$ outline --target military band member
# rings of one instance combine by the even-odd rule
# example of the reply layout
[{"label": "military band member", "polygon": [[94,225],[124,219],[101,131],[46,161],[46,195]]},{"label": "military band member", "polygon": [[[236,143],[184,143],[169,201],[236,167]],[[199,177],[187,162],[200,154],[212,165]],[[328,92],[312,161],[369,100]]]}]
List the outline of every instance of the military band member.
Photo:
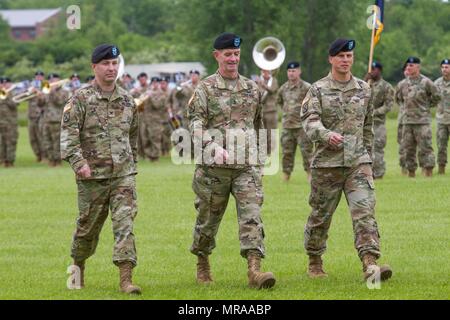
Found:
[{"label": "military band member", "polygon": [[308,176],[308,180],[310,180],[310,164],[313,152],[314,146],[305,133],[300,118],[300,112],[303,100],[310,87],[309,83],[301,79],[301,68],[299,62],[294,61],[287,64],[287,71],[288,81],[279,88],[277,96],[277,104],[283,112],[282,121],[283,130],[281,136],[283,180],[288,181],[294,168],[295,160],[295,155],[298,145],[302,153],[303,163],[303,167]]},{"label": "military band member", "polygon": [[415,172],[417,168],[417,148],[418,152],[419,164],[423,171],[425,177],[432,177],[433,169],[435,165],[435,158],[432,145],[432,135],[431,120],[432,122],[431,108],[437,105],[440,100],[440,96],[435,85],[431,80],[420,73],[420,59],[416,57],[409,57],[406,62],[406,69],[408,74],[408,78],[401,82],[397,88],[396,97],[399,104],[403,104],[404,112],[402,143],[406,152],[406,163],[409,177],[415,177]]},{"label": "military band member", "polygon": [[[371,274],[371,266],[376,266],[376,261],[380,256],[379,233],[374,213],[375,203],[375,194],[372,169],[373,123],[373,114],[370,88],[368,84],[352,75],[351,70],[354,60],[353,50],[355,46],[355,40],[337,39],[330,45],[328,58],[332,71],[324,78],[313,84],[303,102],[301,114],[304,129],[311,140],[317,144],[311,165],[312,171],[311,192],[309,202],[312,209],[305,228],[305,248],[309,258],[308,275],[313,278],[328,276],[323,269],[322,256],[325,252],[329,229],[333,215],[341,199],[341,194],[345,194],[353,223],[354,244],[363,265],[364,278],[367,279]],[[383,266],[379,269],[381,281],[391,277],[393,271],[387,266]]]},{"label": "military band member", "polygon": [[134,220],[137,214],[136,191],[137,155],[138,123],[137,109],[132,96],[115,83],[119,67],[119,50],[115,45],[103,44],[94,49],[91,60],[95,79],[94,84],[78,90],[65,107],[61,127],[61,150],[62,158],[69,162],[75,173],[78,187],[79,218],[73,238],[71,255],[81,272],[81,287],[84,287],[84,272],[86,260],[94,254],[99,240],[99,235],[110,209],[114,239],[113,263],[119,267],[120,275],[120,288],[122,292],[139,294],[142,289],[132,284],[132,269],[137,265],[137,258],[133,230]]},{"label": "military band member", "polygon": [[[36,95],[36,97],[28,100],[28,131],[30,144],[33,151],[36,157],[36,161],[39,162],[46,159],[45,149],[44,146],[43,135],[40,129],[40,120],[43,115],[43,109],[45,105],[45,100],[43,95]],[[31,83],[32,88],[34,88],[34,92],[38,92],[42,89],[42,85],[45,79],[44,76],[44,72],[40,71],[36,71],[35,78]]]},{"label": "military band member", "polygon": [[439,174],[445,174],[445,169],[447,162],[447,149],[450,133],[450,59],[444,59],[441,63],[441,70],[442,76],[434,82],[441,96],[441,100],[438,105],[436,117],[437,123],[437,138],[438,152],[437,161],[439,168]]},{"label": "military band member", "polygon": [[365,80],[367,79],[371,79],[370,84],[372,90],[372,94],[374,130],[373,165],[373,174],[375,179],[382,179],[386,170],[386,164],[384,160],[384,149],[386,146],[387,141],[386,126],[386,114],[393,108],[395,92],[392,86],[382,78],[382,74],[383,66],[378,62],[376,61],[372,63],[372,71]]},{"label": "military band member", "polygon": [[[238,74],[241,38],[231,33],[223,33],[215,39],[213,55],[218,64],[218,71],[200,82],[188,106],[188,116],[190,123],[190,130],[194,145],[214,150],[214,159],[212,163],[208,161],[199,161],[194,174],[193,187],[196,197],[194,204],[197,211],[197,217],[194,229],[194,240],[190,251],[198,257],[197,270],[197,281],[203,284],[212,282],[209,260],[209,256],[215,247],[215,240],[218,229],[226,209],[230,195],[235,196],[239,227],[240,251],[242,257],[247,259],[249,286],[260,289],[274,286],[276,277],[270,272],[260,272],[261,259],[265,256],[263,223],[261,217],[261,208],[263,201],[263,193],[260,168],[249,161],[248,152],[242,163],[238,163],[237,159],[230,158],[230,150],[224,141],[208,136],[212,129],[218,130],[224,138],[231,130],[239,130],[246,132],[263,128],[261,109],[261,95],[255,82]],[[244,147],[238,142],[238,150]]]},{"label": "military band member", "polygon": [[[5,168],[13,167],[16,159],[16,151],[18,139],[18,104],[12,100],[12,94],[7,94],[6,99],[0,99],[0,160]],[[7,76],[1,80],[0,86],[3,90],[8,91],[12,85],[11,81]]]}]

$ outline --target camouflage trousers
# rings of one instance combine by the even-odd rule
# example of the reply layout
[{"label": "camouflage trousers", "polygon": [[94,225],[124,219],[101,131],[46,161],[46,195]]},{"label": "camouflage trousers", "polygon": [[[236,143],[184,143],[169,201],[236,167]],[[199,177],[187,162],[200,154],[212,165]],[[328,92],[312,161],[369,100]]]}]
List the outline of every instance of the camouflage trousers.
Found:
[{"label": "camouflage trousers", "polygon": [[313,143],[310,141],[305,132],[302,128],[289,129],[283,128],[281,136],[282,158],[282,168],[283,172],[287,174],[291,174],[294,168],[295,160],[295,156],[297,145],[299,146],[302,154],[303,162],[303,167],[305,171],[310,171],[310,164],[312,159],[314,147]]},{"label": "camouflage trousers", "polygon": [[96,180],[77,180],[79,216],[77,220],[77,226],[73,238],[71,256],[75,261],[83,261],[94,254],[99,240],[99,235],[110,210],[111,212],[112,226],[115,244],[113,250],[113,263],[117,265],[119,262],[128,261],[136,266],[137,260],[135,242],[133,231],[134,220],[137,214],[137,208],[136,185],[135,175],[124,176],[124,177]]},{"label": "camouflage trousers", "polygon": [[308,219],[305,229],[304,245],[308,255],[322,255],[326,250],[326,242],[328,238],[328,233],[333,215],[341,199],[342,192],[344,192],[350,211],[353,224],[354,240],[354,245],[361,259],[365,254],[370,253],[377,257],[380,257],[379,238],[379,234],[374,211],[376,201],[371,166],[370,164],[362,164],[354,168],[316,168],[312,169],[312,173],[311,192],[309,201],[312,211]]},{"label": "camouflage trousers", "polygon": [[44,132],[43,141],[44,147],[48,160],[56,162],[61,162],[60,147],[60,135],[61,127],[60,123],[44,123],[43,128],[43,134]]},{"label": "camouflage trousers", "polygon": [[155,121],[145,121],[144,126],[144,133],[145,137],[144,146],[144,152],[147,157],[154,160],[158,159],[161,155],[162,144],[163,128],[162,123]]},{"label": "camouflage trousers", "polygon": [[197,211],[197,217],[194,229],[193,236],[194,240],[191,249],[192,253],[199,256],[205,256],[211,254],[216,245],[215,238],[228,203],[230,194],[234,196],[236,203],[239,228],[240,250],[241,256],[246,257],[249,250],[256,251],[264,258],[265,250],[263,241],[264,237],[264,230],[260,212],[263,201],[263,194],[260,169],[253,167],[249,167],[241,169],[216,168],[205,166],[197,166],[195,172],[192,186],[196,195],[196,199],[194,205]]},{"label": "camouflage trousers", "polygon": [[5,162],[14,163],[16,158],[16,151],[18,139],[18,125],[0,125],[0,162]]},{"label": "camouflage trousers", "polygon": [[384,159],[384,150],[386,146],[387,140],[386,131],[386,127],[384,123],[375,123],[373,128],[374,132],[374,137],[373,160],[373,173],[375,178],[378,178],[384,176],[386,168],[386,165]]},{"label": "camouflage trousers", "polygon": [[264,127],[267,131],[267,146],[268,154],[269,154],[275,149],[276,145],[276,141],[272,141],[271,138],[271,130],[277,129],[278,123],[278,115],[277,111],[271,111],[273,112],[268,112],[263,114],[263,119]]},{"label": "camouflage trousers", "polygon": [[435,164],[435,158],[432,145],[432,130],[430,124],[405,124],[403,127],[403,138],[402,143],[404,146],[406,153],[406,166],[409,171],[414,171],[418,168],[417,161],[417,148],[418,150],[419,165],[423,168],[434,168]]},{"label": "camouflage trousers", "polygon": [[142,157],[143,158],[145,158],[144,147],[146,143],[146,133],[145,124],[142,117],[142,114],[139,114],[139,124],[138,143],[138,155]]},{"label": "camouflage trousers", "polygon": [[30,119],[29,117],[28,122],[28,128],[29,138],[30,144],[34,154],[37,158],[44,158],[44,148],[43,139],[41,133],[39,129],[39,119]]},{"label": "camouflage trousers", "polygon": [[448,143],[450,135],[450,124],[439,124],[438,122],[437,129],[437,138],[438,152],[437,161],[439,165],[441,165],[445,166],[447,163],[447,153]]},{"label": "camouflage trousers", "polygon": [[172,130],[169,123],[168,122],[164,122],[162,125],[163,128],[161,146],[161,152],[163,155],[167,155],[170,151],[172,146],[171,140],[171,136]]},{"label": "camouflage trousers", "polygon": [[397,142],[399,146],[399,164],[401,168],[406,168],[406,151],[404,146],[402,142],[403,140],[403,124],[398,123],[397,136]]}]

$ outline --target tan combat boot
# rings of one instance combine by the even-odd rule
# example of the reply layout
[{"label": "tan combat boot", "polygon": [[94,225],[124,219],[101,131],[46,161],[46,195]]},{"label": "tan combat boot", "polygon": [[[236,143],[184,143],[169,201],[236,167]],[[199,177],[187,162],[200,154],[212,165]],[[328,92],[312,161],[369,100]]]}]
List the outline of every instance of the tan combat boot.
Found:
[{"label": "tan combat boot", "polygon": [[127,261],[126,262],[122,262],[118,264],[120,275],[120,290],[125,293],[130,294],[141,294],[141,288],[132,284],[132,272],[133,266],[131,262]]},{"label": "tan combat boot", "polygon": [[307,173],[307,179],[308,183],[311,183],[312,179],[312,175],[310,170],[309,170],[305,173]]},{"label": "tan combat boot", "polygon": [[328,276],[326,272],[323,269],[323,262],[321,258],[321,256],[315,255],[310,255],[309,257],[308,276],[311,278],[324,278]]},{"label": "tan combat boot", "polygon": [[[368,270],[369,266],[373,265],[377,266],[376,259],[376,257],[371,254],[367,254],[363,256],[362,260],[363,266],[364,280],[366,280],[374,273],[368,272]],[[380,280],[383,281],[388,280],[392,275],[392,270],[389,265],[384,265],[380,267]]]},{"label": "tan combat boot", "polygon": [[197,269],[197,283],[202,284],[209,284],[213,281],[210,270],[209,257],[210,256],[198,256]]},{"label": "tan combat boot", "polygon": [[403,176],[407,176],[408,174],[408,170],[406,168],[402,167],[401,172]]},{"label": "tan combat boot", "polygon": [[408,177],[413,178],[417,177],[416,176],[415,171],[411,170],[409,170],[408,173]]},{"label": "tan combat boot", "polygon": [[249,287],[253,288],[262,289],[272,288],[275,284],[276,280],[272,272],[260,272],[261,257],[257,254],[249,253],[247,257],[248,263],[248,271]]},{"label": "tan combat boot", "polygon": [[283,174],[283,181],[288,182],[290,179],[290,174],[284,173]]},{"label": "tan combat boot", "polygon": [[438,174],[441,175],[445,175],[445,165],[439,165],[439,169]]}]

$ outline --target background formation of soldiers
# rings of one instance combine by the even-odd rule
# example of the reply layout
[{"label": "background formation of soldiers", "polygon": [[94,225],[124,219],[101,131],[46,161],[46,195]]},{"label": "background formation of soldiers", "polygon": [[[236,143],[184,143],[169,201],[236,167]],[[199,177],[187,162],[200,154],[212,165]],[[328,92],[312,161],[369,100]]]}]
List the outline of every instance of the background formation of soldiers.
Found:
[{"label": "background formation of soldiers", "polygon": [[[442,76],[434,82],[420,73],[420,58],[411,57],[403,64],[405,79],[399,82],[395,89],[382,78],[383,66],[378,62],[373,63],[372,72],[365,77],[372,87],[372,101],[374,109],[374,137],[373,164],[374,178],[381,178],[385,175],[384,149],[386,145],[386,114],[391,111],[395,101],[399,107],[397,141],[399,145],[399,163],[403,174],[414,178],[417,167],[421,167],[425,176],[431,176],[436,162],[439,168],[439,174],[444,174],[447,161],[447,149],[450,132],[450,66],[449,59],[444,59],[441,63]],[[140,156],[153,162],[168,154],[172,146],[170,138],[171,132],[179,126],[188,129],[186,107],[200,79],[200,73],[196,70],[191,70],[189,78],[178,82],[175,88],[169,89],[169,78],[151,77],[150,82],[146,73],[140,73],[135,85],[131,76],[125,73],[118,83],[137,99],[140,113],[138,150]],[[263,115],[265,129],[277,129],[280,110],[282,114],[281,142],[283,179],[288,181],[294,167],[297,144],[301,151],[304,169],[310,178],[309,168],[314,147],[305,134],[300,121],[300,111],[302,102],[309,88],[310,84],[301,79],[301,67],[297,61],[288,62],[287,69],[288,81],[280,87],[274,73],[263,69],[257,82],[262,93]],[[61,78],[56,74],[50,74],[45,78],[44,72],[37,71],[29,87],[29,92],[34,93],[33,98],[28,99],[28,127],[30,144],[38,162],[47,162],[52,167],[60,165],[61,161],[59,146],[60,124],[64,105],[71,95],[82,86],[78,74],[73,74],[66,84],[53,87],[47,95],[40,90],[45,79],[50,83],[58,82]],[[10,79],[2,77],[0,81],[2,92],[7,93],[0,98],[0,163],[5,167],[12,167],[15,161],[18,136],[18,105],[13,98],[16,92]],[[437,107],[437,160],[432,147],[431,107]],[[270,131],[268,131],[269,152],[274,149],[276,141],[270,141]],[[94,78],[90,77],[85,82],[92,82]]]}]

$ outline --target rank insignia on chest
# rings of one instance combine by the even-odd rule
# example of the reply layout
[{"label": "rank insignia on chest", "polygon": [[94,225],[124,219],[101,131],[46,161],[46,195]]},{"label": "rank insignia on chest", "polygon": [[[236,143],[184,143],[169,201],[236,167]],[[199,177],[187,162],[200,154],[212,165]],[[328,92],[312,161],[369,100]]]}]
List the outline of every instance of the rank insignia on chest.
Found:
[{"label": "rank insignia on chest", "polygon": [[69,112],[65,112],[63,116],[63,122],[66,123],[70,121],[70,114]]}]

